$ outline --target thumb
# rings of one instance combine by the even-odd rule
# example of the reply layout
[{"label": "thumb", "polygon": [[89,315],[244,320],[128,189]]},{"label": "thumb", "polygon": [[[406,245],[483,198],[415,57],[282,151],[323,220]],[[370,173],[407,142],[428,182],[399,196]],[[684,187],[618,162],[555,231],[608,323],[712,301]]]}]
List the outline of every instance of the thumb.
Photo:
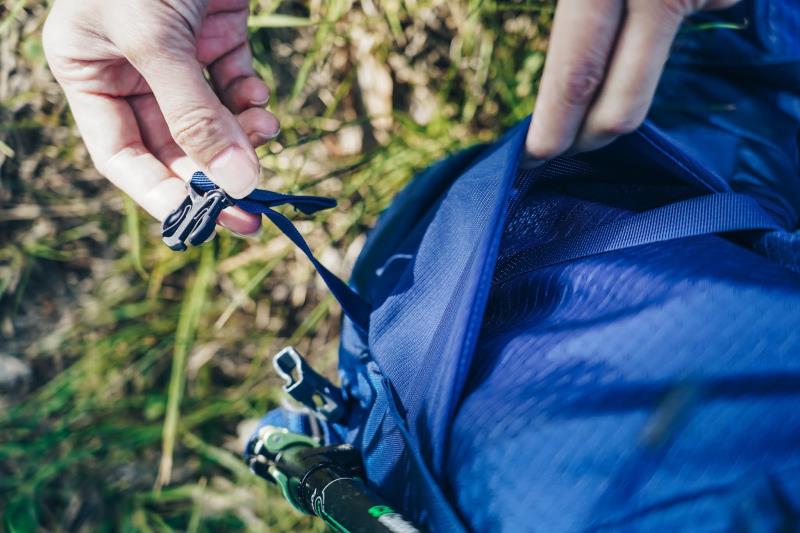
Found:
[{"label": "thumb", "polygon": [[260,172],[259,161],[245,133],[234,116],[220,101],[204,77],[202,67],[194,57],[173,58],[162,55],[143,64],[140,71],[153,92],[175,142],[193,161],[202,166],[214,182],[234,198],[241,198],[248,195],[256,186]]}]

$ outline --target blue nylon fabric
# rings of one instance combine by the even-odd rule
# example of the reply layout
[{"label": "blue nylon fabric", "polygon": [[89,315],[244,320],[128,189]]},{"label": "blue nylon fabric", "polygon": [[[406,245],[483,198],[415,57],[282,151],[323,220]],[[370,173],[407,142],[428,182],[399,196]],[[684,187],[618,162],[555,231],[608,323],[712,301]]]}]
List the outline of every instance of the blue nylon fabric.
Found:
[{"label": "blue nylon fabric", "polygon": [[[312,214],[320,210],[335,207],[336,203],[333,199],[321,197],[283,194],[270,191],[257,189],[244,199],[234,200],[235,205],[253,214],[264,215],[294,243],[306,255],[340,304],[345,314],[353,321],[355,325],[364,331],[368,330],[371,307],[361,296],[319,262],[302,236],[289,219],[271,208],[286,204],[291,205],[306,214]],[[203,172],[196,172],[191,178],[191,185],[203,193],[218,188]]]},{"label": "blue nylon fabric", "polygon": [[[522,531],[633,530],[775,530],[784,527],[796,507],[782,508],[800,471],[800,420],[796,408],[800,395],[800,277],[731,242],[713,235],[650,243],[564,263],[517,265],[515,276],[493,287],[465,394],[453,424],[449,450],[447,479],[458,506],[474,530]],[[583,181],[565,175],[541,184],[528,196],[507,225],[500,261],[520,248],[516,232],[526,231],[523,240],[558,243],[604,226],[629,223],[636,215],[586,195]],[[633,196],[659,195],[660,191],[640,188],[626,192]]]},{"label": "blue nylon fabric", "polygon": [[671,139],[685,152],[727,180],[732,189],[756,197],[764,208],[786,227],[796,227],[800,218],[800,56],[800,7],[796,0],[745,0],[727,10],[701,13],[692,18],[689,24],[723,23],[743,26],[739,30],[719,29],[680,32],[662,77],[650,117],[660,127],[669,131]]},{"label": "blue nylon fabric", "polygon": [[383,216],[354,268],[353,283],[374,305],[368,332],[344,319],[340,356],[341,381],[350,409],[348,421],[329,427],[337,438],[360,447],[370,481],[390,502],[432,531],[752,531],[796,530],[800,512],[800,235],[797,230],[800,184],[800,67],[800,9],[791,1],[759,0],[700,16],[691,23],[748,21],[745,30],[683,31],[660,87],[651,119],[636,132],[597,152],[556,160],[532,172],[516,172],[527,124],[521,123],[498,142],[454,156],[416,178]]},{"label": "blue nylon fabric", "polygon": [[507,207],[505,203],[514,181],[516,164],[520,157],[528,121],[524,121],[474,163],[447,191],[419,244],[414,260],[407,265],[392,292],[375,310],[372,316],[369,344],[371,354],[395,389],[404,408],[410,432],[422,445],[421,453],[432,465],[434,474],[438,476],[442,451],[440,447],[428,448],[425,443],[442,441],[447,428],[449,415],[468,366],[462,354],[475,340],[476,327],[475,320],[479,320],[491,276],[502,227],[501,220]]},{"label": "blue nylon fabric", "polygon": [[[408,469],[408,448],[420,450],[431,472],[456,503],[457,511],[471,529],[525,531],[525,505],[517,515],[505,507],[520,496],[506,487],[522,490],[542,465],[528,464],[528,445],[523,441],[511,452],[507,447],[512,440],[493,430],[496,441],[470,447],[469,442],[486,433],[475,421],[488,419],[498,427],[508,427],[518,418],[523,427],[531,421],[517,410],[512,421],[503,413],[526,403],[510,394],[516,385],[487,384],[478,388],[487,394],[474,402],[474,410],[464,415],[459,407],[454,421],[442,406],[449,400],[454,406],[463,393],[454,390],[454,374],[468,365],[476,372],[470,353],[444,350],[436,335],[456,340],[465,337],[465,321],[455,311],[474,281],[486,268],[486,252],[477,255],[483,240],[497,239],[496,224],[502,228],[506,202],[496,199],[501,209],[484,209],[487,188],[503,189],[491,180],[514,180],[505,173],[516,168],[514,152],[524,140],[524,124],[481,156],[430,206],[433,216],[420,211],[414,219],[425,228],[401,233],[414,242],[393,241],[383,252],[384,261],[393,262],[397,251],[412,252],[412,259],[392,277],[372,275],[376,284],[392,284],[384,300],[377,299],[369,340],[344,332],[342,360],[356,348],[374,359],[380,372],[393,384],[409,431],[408,442],[391,439],[392,430],[385,426],[370,430],[371,442],[362,448],[369,464],[380,464],[383,472],[374,472],[373,480],[386,495],[416,518],[433,516],[430,503],[416,501],[413,496],[427,485],[414,476],[400,483],[385,472]],[[535,190],[551,181],[579,180],[576,196],[581,212],[559,200],[550,212],[522,222],[512,218],[505,227],[504,246],[514,254],[535,244],[528,235],[518,240],[508,228],[517,227],[529,231],[537,218],[551,219],[560,213],[571,223],[563,235],[543,235],[540,240],[565,255],[558,260],[575,259],[591,252],[588,263],[620,253],[596,254],[615,249],[635,257],[649,246],[686,249],[687,236],[745,229],[783,231],[778,223],[762,211],[752,199],[726,191],[727,187],[707,172],[695,172],[696,163],[671,147],[663,135],[649,125],[631,138],[625,139],[603,152],[568,161],[555,161],[538,174],[520,177],[515,187],[509,183],[505,197],[523,196],[525,187]],[[507,466],[502,475],[522,474],[518,486],[482,471],[492,447],[503,450],[495,458]],[[381,237],[367,244],[364,256],[370,267],[379,272]],[[692,237],[718,242],[787,276],[787,272],[772,265],[748,251],[716,237]],[[385,404],[361,414],[366,428],[375,420],[387,421]],[[697,268],[695,246],[684,254],[670,253],[671,261]],[[359,372],[356,362],[343,368],[343,384],[359,397],[358,387],[352,387],[353,375]],[[513,311],[524,308],[520,300],[531,288],[510,291],[518,300],[505,301],[502,307]],[[573,529],[578,523],[547,522],[543,514],[541,530]],[[623,154],[628,158],[630,171],[607,173]],[[477,214],[492,212],[475,227],[464,220],[463,213]],[[595,215],[582,201],[593,193],[599,198]],[[597,298],[609,299],[609,281],[598,283]],[[569,251],[570,242],[582,242],[592,249],[576,254]],[[528,323],[510,325],[512,339],[525,333]],[[654,273],[648,272],[637,284],[644,295]],[[510,374],[522,383],[535,377],[521,370]],[[445,471],[437,473],[434,453],[440,450]],[[356,279],[368,279],[363,262],[356,265]],[[454,433],[436,436],[429,423],[435,418],[441,431]],[[681,271],[663,284],[669,286],[689,275]],[[487,350],[491,360],[497,361],[503,352],[493,348]],[[770,334],[786,330],[788,321],[780,321]],[[436,531],[458,527],[430,522]],[[379,229],[379,235],[393,234],[391,224]],[[598,304],[578,302],[575,307],[591,309]],[[538,271],[542,257],[535,256],[531,268]],[[467,311],[476,305],[473,300],[462,304]],[[529,358],[525,352],[514,355],[522,362]],[[619,280],[619,273],[608,273],[605,278]],[[642,213],[632,213],[631,207],[648,208]],[[799,319],[779,306],[789,320]],[[463,434],[458,432],[459,420],[465,420]],[[406,219],[395,217],[397,225],[408,224]],[[702,265],[717,268],[712,258]],[[569,437],[580,443],[581,437],[569,432]],[[540,197],[534,205],[548,205]],[[401,203],[395,208],[401,210],[410,204]],[[743,261],[744,271],[754,268]],[[459,265],[471,274],[459,273]],[[791,341],[787,349],[798,348]]]},{"label": "blue nylon fabric", "polygon": [[[566,204],[563,195],[542,219],[564,216],[570,221],[540,240],[555,249],[583,232],[606,238],[616,237],[595,227],[637,218],[651,221],[623,245],[636,246],[538,269],[500,300],[492,288],[488,308],[530,313],[497,329],[512,339],[523,339],[541,315],[554,317],[541,327],[570,349],[588,335],[596,350],[586,356],[598,365],[607,365],[605,358],[645,357],[650,365],[669,362],[674,353],[692,366],[664,365],[665,377],[606,389],[569,365],[559,370],[555,384],[586,381],[579,395],[588,410],[594,403],[604,426],[569,422],[569,403],[576,395],[566,386],[538,394],[537,349],[503,350],[501,345],[486,343],[486,318],[475,354],[451,348],[466,337],[463,308],[475,307],[474,281],[487,266],[471,256],[487,257],[480,248],[502,222],[503,211],[481,203],[516,164],[511,147],[521,144],[525,125],[477,157],[446,191],[435,179],[428,185],[439,194],[426,207],[399,200],[368,243],[354,274],[362,290],[385,297],[372,299],[376,307],[369,339],[345,328],[342,350],[343,383],[360,398],[354,349],[362,359],[374,358],[380,371],[395,385],[400,412],[409,426],[409,442],[394,440],[391,425],[373,428],[369,445],[361,446],[378,489],[412,516],[426,518],[434,531],[459,528],[430,509],[451,503],[466,528],[478,530],[547,531],[591,529],[696,530],[699,522],[716,531],[735,526],[769,528],[797,509],[794,456],[762,445],[775,437],[777,450],[797,449],[796,420],[787,411],[795,402],[792,358],[800,349],[792,324],[799,324],[796,276],[746,249],[718,237],[690,235],[740,229],[761,229],[759,242],[787,242],[788,231],[749,199],[732,193],[726,180],[671,144],[667,136],[651,125],[599,152],[550,164],[542,176],[528,176],[506,189],[505,198],[526,197],[520,190],[547,185],[547,174],[556,181],[580,180]],[[721,393],[723,406],[711,411],[704,405],[688,410],[699,423],[654,451],[637,449],[644,427],[663,416],[655,406],[687,382],[694,398]],[[450,500],[427,502],[413,497],[427,486],[418,476],[399,480],[385,472],[409,472],[408,448],[420,450],[431,473]],[[536,228],[537,217],[521,223],[512,217],[502,234],[508,250],[515,252],[530,239],[516,237],[511,227]],[[694,472],[713,459],[724,467],[692,484],[681,476],[669,477],[669,468]],[[512,433],[553,415],[558,445],[547,446],[549,433]],[[731,428],[740,418],[755,430],[738,432],[731,440],[703,438],[709,427]],[[562,269],[582,282],[595,301],[556,290],[573,278],[552,271]],[[386,405],[359,410],[358,420],[366,427],[386,418]],[[752,352],[763,358],[748,356],[740,375],[718,377],[713,373]],[[482,366],[501,365],[508,358],[509,370],[480,382]],[[425,181],[414,183],[408,198],[425,197]],[[458,371],[470,368],[466,390],[458,390]],[[554,413],[539,414],[536,403],[552,399]],[[781,254],[787,267],[798,254],[798,247]],[[576,457],[572,464],[549,467],[560,457]],[[582,321],[573,320],[569,312],[599,315]],[[464,212],[482,220],[475,226],[464,220]],[[619,266],[605,271],[597,268],[598,261]],[[403,209],[416,209],[414,218],[402,218]],[[347,440],[359,443],[359,433],[351,431]],[[618,338],[631,340],[620,353]],[[660,307],[671,294],[670,308]],[[498,194],[489,201],[505,203]],[[621,488],[605,490],[612,481]],[[547,205],[540,196],[534,205]],[[619,306],[603,309],[607,301]]]},{"label": "blue nylon fabric", "polygon": [[780,225],[760,208],[757,202],[748,196],[732,193],[706,195],[670,204],[612,222],[597,225],[562,240],[535,245],[529,244],[524,250],[509,256],[497,268],[494,276],[497,283],[504,283],[508,277],[519,273],[519,265],[524,262],[526,271],[626,248],[670,240],[716,233],[747,230],[780,230]]}]

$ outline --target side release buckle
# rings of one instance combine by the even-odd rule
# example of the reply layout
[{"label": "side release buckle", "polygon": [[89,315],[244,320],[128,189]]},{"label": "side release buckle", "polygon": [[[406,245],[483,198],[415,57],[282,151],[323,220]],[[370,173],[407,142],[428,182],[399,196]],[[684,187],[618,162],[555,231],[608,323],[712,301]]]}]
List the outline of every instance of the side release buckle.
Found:
[{"label": "side release buckle", "polygon": [[199,246],[210,238],[215,228],[219,214],[227,207],[232,206],[233,202],[227,194],[220,189],[213,189],[203,193],[198,192],[194,187],[189,185],[189,193],[180,206],[168,215],[162,225],[162,238],[165,244],[174,251],[183,251],[187,249],[186,241],[193,246]]},{"label": "side release buckle", "polygon": [[344,402],[339,389],[308,365],[304,359],[292,346],[283,349],[273,357],[273,365],[277,373],[285,382],[283,390],[293,398],[326,420],[337,421],[345,414]]}]

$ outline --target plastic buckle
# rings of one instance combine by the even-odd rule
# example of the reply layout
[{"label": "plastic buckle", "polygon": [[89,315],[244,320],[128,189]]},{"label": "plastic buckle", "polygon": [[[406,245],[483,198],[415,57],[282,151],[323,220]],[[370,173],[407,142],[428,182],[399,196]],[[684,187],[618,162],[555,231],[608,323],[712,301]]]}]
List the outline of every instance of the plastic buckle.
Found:
[{"label": "plastic buckle", "polygon": [[219,214],[226,208],[234,204],[228,195],[220,189],[213,189],[203,194],[199,193],[194,187],[190,186],[189,193],[180,206],[168,215],[162,225],[162,238],[165,244],[174,251],[183,251],[187,249],[187,242],[193,246],[199,246],[210,238],[215,228]]},{"label": "plastic buckle", "polygon": [[311,368],[294,348],[290,346],[283,349],[273,357],[273,365],[277,373],[285,382],[283,390],[293,398],[326,420],[336,421],[343,417],[345,410],[340,390],[324,377]]}]

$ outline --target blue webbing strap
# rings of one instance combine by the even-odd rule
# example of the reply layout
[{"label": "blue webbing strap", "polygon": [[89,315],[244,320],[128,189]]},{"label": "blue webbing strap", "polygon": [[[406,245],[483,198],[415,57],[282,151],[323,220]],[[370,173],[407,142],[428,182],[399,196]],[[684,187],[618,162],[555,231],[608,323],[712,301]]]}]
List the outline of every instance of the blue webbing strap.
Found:
[{"label": "blue webbing strap", "polygon": [[[289,195],[257,189],[245,198],[238,200],[232,199],[235,205],[250,213],[259,215],[263,214],[297,246],[302,250],[312,263],[340,305],[345,314],[365,333],[368,331],[371,306],[358,294],[317,260],[303,237],[289,219],[271,208],[280,205],[291,205],[305,214],[312,214],[320,210],[335,207],[336,203],[335,199],[313,196]],[[203,172],[196,172],[192,177],[191,186],[203,193],[218,188]]]},{"label": "blue webbing strap", "polygon": [[664,241],[708,234],[748,230],[770,230],[781,229],[781,225],[766,213],[752,197],[735,193],[718,193],[697,197],[656,208],[607,223],[596,226],[567,238],[547,243],[519,252],[499,262],[494,280],[495,284],[501,284],[525,272],[567,261],[627,248]]}]

